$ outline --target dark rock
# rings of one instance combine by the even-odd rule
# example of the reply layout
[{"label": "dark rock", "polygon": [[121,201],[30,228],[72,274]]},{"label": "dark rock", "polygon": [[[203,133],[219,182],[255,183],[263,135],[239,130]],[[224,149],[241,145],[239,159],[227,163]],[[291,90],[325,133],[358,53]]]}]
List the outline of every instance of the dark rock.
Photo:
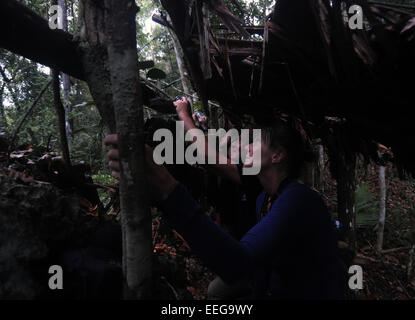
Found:
[{"label": "dark rock", "polygon": [[66,249],[83,246],[87,237],[96,226],[98,222],[97,218],[84,214],[80,208],[80,199],[74,195],[64,194],[61,190],[49,183],[39,183],[23,184],[0,173],[0,299],[28,299],[39,298],[48,291],[48,270],[50,265],[54,264],[54,257]]}]

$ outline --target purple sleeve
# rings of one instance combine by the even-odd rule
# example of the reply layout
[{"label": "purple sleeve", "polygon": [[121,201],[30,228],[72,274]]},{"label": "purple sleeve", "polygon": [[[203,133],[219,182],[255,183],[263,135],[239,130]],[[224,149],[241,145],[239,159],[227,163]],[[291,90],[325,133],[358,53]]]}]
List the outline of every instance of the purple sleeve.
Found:
[{"label": "purple sleeve", "polygon": [[226,281],[231,283],[250,275],[251,271],[250,256],[245,247],[238,241],[218,227],[207,215],[203,213],[200,207],[183,185],[179,184],[164,202],[160,206],[166,217],[170,225],[184,238],[191,248],[204,262],[209,267]]},{"label": "purple sleeve", "polygon": [[[276,251],[294,236],[295,221],[298,217],[297,210],[302,206],[302,201],[292,201],[291,196],[285,197],[281,196],[274,204],[269,214],[256,225],[239,241],[235,239],[220,229],[203,211],[184,186],[179,184],[160,207],[163,211],[170,225],[179,232],[198,256],[216,273],[225,281],[231,283],[240,279],[251,276],[255,266],[271,261]],[[293,192],[284,192],[288,195]]]}]

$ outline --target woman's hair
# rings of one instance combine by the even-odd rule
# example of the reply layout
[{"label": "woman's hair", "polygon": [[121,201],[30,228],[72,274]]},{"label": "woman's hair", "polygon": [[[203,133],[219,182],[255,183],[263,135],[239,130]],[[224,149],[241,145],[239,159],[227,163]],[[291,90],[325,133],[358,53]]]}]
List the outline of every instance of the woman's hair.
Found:
[{"label": "woman's hair", "polygon": [[283,167],[290,178],[295,179],[299,178],[302,174],[304,169],[304,163],[314,161],[315,157],[311,147],[297,130],[285,122],[279,121],[277,124],[271,127],[267,127],[261,128],[261,135],[263,143],[267,145],[275,151],[283,149],[287,153],[286,158],[282,163]]}]

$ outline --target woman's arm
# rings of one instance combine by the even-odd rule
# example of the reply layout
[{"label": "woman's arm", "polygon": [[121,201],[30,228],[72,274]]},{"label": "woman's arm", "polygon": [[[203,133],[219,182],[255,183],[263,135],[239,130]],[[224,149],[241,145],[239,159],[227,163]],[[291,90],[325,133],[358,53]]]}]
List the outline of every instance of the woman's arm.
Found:
[{"label": "woman's arm", "polygon": [[191,248],[203,261],[210,269],[221,277],[226,282],[230,283],[248,277],[252,274],[252,258],[246,247],[215,224],[210,217],[203,212],[198,204],[183,185],[178,184],[166,200],[161,203],[159,207],[163,212],[169,224],[184,238]]},{"label": "woman's arm", "polygon": [[[209,266],[226,281],[230,282],[244,277],[249,274],[251,269],[250,264],[251,259],[245,248],[239,242],[223,231],[205,214],[202,212],[200,207],[183,185],[179,184],[170,174],[164,166],[155,164],[152,158],[152,149],[146,145],[146,163],[147,167],[146,174],[150,194],[154,203],[157,203],[164,213],[171,226],[175,229],[182,235],[192,248],[205,262]],[[112,171],[112,176],[119,180],[120,176],[119,155],[117,147],[118,145],[117,135],[109,135],[104,140],[105,144],[114,147],[108,152],[109,166]]]},{"label": "woman's arm", "polygon": [[275,203],[268,215],[248,231],[242,239],[238,241],[220,228],[203,212],[198,204],[180,183],[160,206],[170,225],[180,233],[192,249],[204,262],[208,266],[226,282],[230,283],[251,276],[256,267],[267,264],[284,252],[284,248],[295,242],[301,235],[303,221],[301,216],[302,208],[307,205],[302,201],[303,195],[299,192],[293,190],[289,191]]},{"label": "woman's arm", "polygon": [[[151,147],[146,147],[147,173],[147,180],[151,195],[165,215],[170,225],[179,232],[197,255],[216,273],[225,281],[230,283],[251,276],[255,266],[271,260],[278,248],[289,240],[293,228],[296,224],[292,221],[296,216],[294,212],[302,201],[297,197],[290,200],[282,201],[280,205],[274,205],[270,213],[247,233],[239,242],[221,229],[206,215],[184,186],[178,183],[170,174],[164,166],[156,165],[152,158],[152,151]],[[114,149],[109,153],[110,165],[114,176],[119,178],[118,152]],[[117,145],[116,136],[112,135],[105,138],[105,144]]]},{"label": "woman's arm", "polygon": [[[224,157],[217,152],[217,150],[211,147],[208,142],[208,138],[206,137],[204,142],[205,150],[205,157],[206,167],[214,173],[230,180],[241,185],[241,181],[237,166],[237,165],[231,163],[230,159]],[[189,104],[187,98],[183,96],[183,99],[174,102],[175,107],[180,120],[184,122],[184,126],[185,132],[196,128],[192,118],[189,112]],[[208,164],[208,155],[212,153],[216,155],[216,159],[215,164]],[[194,143],[200,142],[195,138]]]}]

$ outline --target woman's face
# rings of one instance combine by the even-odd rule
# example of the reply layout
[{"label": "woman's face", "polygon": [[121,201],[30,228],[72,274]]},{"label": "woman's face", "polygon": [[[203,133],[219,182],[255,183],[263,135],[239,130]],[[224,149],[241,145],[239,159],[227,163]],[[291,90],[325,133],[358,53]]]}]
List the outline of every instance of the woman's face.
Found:
[{"label": "woman's face", "polygon": [[[260,166],[261,171],[263,166],[263,165],[267,165],[267,161],[265,159],[269,157],[268,154],[268,150],[267,146],[262,143],[262,141],[258,140],[246,146],[245,149],[246,153],[245,158],[243,163],[244,167],[253,167],[254,165],[259,166]],[[259,159],[255,159],[254,156],[258,156],[259,154],[261,157],[259,161]]]},{"label": "woman's face", "polygon": [[[247,152],[244,163],[244,167],[251,167],[254,165],[260,166],[260,172],[268,169],[281,161],[284,155],[281,151],[276,151],[270,148],[269,144],[265,143],[261,140],[255,141],[247,146]],[[260,159],[254,159],[254,155],[261,155]]]}]

